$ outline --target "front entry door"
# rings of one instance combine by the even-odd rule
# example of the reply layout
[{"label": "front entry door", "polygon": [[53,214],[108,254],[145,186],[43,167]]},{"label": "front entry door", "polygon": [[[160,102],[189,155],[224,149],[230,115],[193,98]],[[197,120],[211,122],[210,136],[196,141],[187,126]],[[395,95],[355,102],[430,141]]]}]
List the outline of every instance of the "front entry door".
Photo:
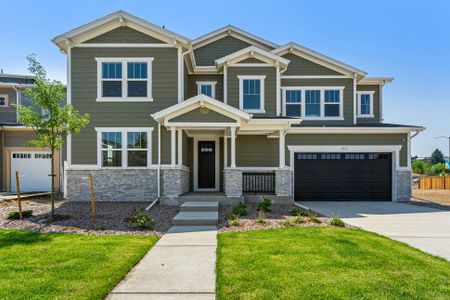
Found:
[{"label": "front entry door", "polygon": [[198,188],[203,189],[215,189],[215,152],[216,151],[215,146],[215,141],[198,141]]}]

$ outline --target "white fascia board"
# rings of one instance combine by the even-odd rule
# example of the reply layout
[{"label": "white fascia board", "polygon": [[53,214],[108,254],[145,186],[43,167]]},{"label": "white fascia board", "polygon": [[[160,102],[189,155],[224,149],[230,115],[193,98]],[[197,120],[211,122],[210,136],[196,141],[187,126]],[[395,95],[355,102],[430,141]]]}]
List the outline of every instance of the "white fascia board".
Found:
[{"label": "white fascia board", "polygon": [[394,79],[394,77],[366,77],[357,82],[358,85],[380,85],[388,83],[391,83]]},{"label": "white fascia board", "polygon": [[197,49],[214,41],[218,39],[222,38],[222,34],[224,36],[230,35],[240,39],[243,37],[248,39],[253,40],[263,45],[269,46],[266,48],[278,48],[279,45],[257,36],[241,29],[231,25],[228,25],[223,27],[201,36],[197,38],[192,41],[193,49]]},{"label": "white fascia board", "polygon": [[338,134],[345,134],[349,133],[359,134],[374,133],[372,134],[381,133],[408,133],[412,131],[422,131],[426,129],[423,127],[363,127],[356,128],[346,127],[299,127],[297,128],[291,128],[288,130],[288,134],[327,134],[331,133]]},{"label": "white fascia board", "polygon": [[294,49],[298,51],[318,59],[329,64],[334,65],[338,67],[348,71],[352,73],[355,73],[363,77],[365,77],[368,73],[364,71],[359,69],[337,60],[320,53],[313,50],[292,42],[271,51],[272,53],[276,54]]},{"label": "white fascia board", "polygon": [[284,65],[288,65],[290,61],[280,56],[276,55],[272,53],[255,46],[250,46],[248,47],[240,50],[236,52],[230,54],[224,57],[220,58],[215,61],[217,65],[221,65],[227,62],[232,60],[237,59],[243,56],[246,56],[252,52],[253,52],[262,56],[278,62]]},{"label": "white fascia board", "polygon": [[126,25],[129,22],[136,24],[156,33],[178,42],[187,46],[189,42],[189,39],[149,22],[143,19],[139,18],[121,10],[118,11],[98,19],[62,34],[57,36],[52,39],[53,44],[54,43],[63,50],[66,51],[68,46],[65,42],[83,34],[87,32],[107,24],[116,20],[118,21],[117,27]]}]

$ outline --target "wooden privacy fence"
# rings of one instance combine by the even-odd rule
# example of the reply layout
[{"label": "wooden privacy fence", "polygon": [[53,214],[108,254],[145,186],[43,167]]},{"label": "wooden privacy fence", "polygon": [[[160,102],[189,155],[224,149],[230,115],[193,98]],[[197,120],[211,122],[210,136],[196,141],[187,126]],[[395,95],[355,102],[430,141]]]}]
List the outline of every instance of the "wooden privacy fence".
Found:
[{"label": "wooden privacy fence", "polygon": [[450,176],[428,176],[426,177],[421,177],[419,178],[418,187],[420,189],[450,189]]}]

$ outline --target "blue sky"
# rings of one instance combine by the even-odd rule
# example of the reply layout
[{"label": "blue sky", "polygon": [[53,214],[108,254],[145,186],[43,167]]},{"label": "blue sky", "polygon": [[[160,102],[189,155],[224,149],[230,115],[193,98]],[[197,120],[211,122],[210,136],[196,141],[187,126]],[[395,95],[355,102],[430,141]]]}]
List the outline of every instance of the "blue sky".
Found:
[{"label": "blue sky", "polygon": [[49,41],[55,36],[117,10],[121,9],[190,38],[194,38],[228,24],[236,26],[279,44],[293,41],[369,72],[369,76],[392,76],[396,78],[394,82],[384,87],[384,122],[422,125],[428,129],[413,140],[412,155],[428,155],[437,147],[448,153],[448,143],[444,140],[436,140],[435,136],[450,135],[450,25],[450,1],[394,1],[390,0],[370,1],[353,0],[343,1],[261,1],[170,1],[141,1],[135,0],[121,1],[79,0],[68,3],[64,1],[22,1],[0,0],[2,15],[2,40],[0,50],[0,68],[6,73],[27,73],[25,57],[28,53],[36,53],[51,77],[65,82],[66,57]]}]

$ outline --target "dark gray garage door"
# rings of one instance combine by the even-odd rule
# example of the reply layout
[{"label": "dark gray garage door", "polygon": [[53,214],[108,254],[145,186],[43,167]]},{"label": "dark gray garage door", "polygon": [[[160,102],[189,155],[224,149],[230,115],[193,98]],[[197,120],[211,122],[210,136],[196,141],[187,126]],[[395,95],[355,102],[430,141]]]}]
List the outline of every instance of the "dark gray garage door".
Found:
[{"label": "dark gray garage door", "polygon": [[294,157],[295,161],[295,169],[294,173],[295,187],[295,201],[302,201],[391,201],[391,178],[392,158],[390,153],[296,153]]}]

